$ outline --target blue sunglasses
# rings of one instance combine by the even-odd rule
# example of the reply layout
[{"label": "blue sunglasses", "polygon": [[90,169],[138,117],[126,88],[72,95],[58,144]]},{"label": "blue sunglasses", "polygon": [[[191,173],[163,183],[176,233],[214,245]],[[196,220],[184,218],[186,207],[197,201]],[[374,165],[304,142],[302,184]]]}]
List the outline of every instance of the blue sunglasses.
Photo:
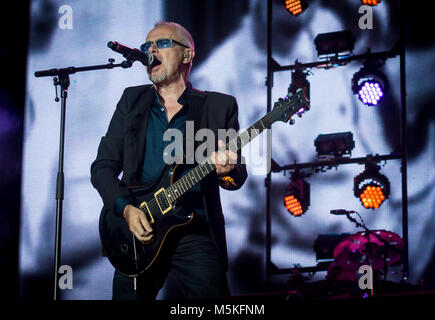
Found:
[{"label": "blue sunglasses", "polygon": [[176,43],[177,44],[186,48],[190,48],[189,47],[180,42],[177,41],[173,39],[168,39],[170,38],[166,39],[159,39],[155,41],[152,41],[146,42],[140,46],[140,50],[143,52],[148,52],[150,47],[154,43],[158,49],[169,48],[173,47]]}]

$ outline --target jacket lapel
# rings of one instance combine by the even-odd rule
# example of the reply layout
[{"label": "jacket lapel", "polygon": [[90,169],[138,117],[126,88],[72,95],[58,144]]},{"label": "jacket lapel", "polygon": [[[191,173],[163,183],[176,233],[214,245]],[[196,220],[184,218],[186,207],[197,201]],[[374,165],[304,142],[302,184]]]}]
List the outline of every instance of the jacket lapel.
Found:
[{"label": "jacket lapel", "polygon": [[142,171],[145,153],[146,136],[147,126],[148,121],[151,108],[154,102],[154,90],[152,86],[147,86],[141,94],[139,94],[135,101],[133,101],[131,105],[136,107],[135,111],[133,115],[132,125],[133,141],[132,147],[133,154],[131,158],[133,159],[132,166],[134,174],[135,172],[134,178],[137,180],[133,183],[138,183]]},{"label": "jacket lapel", "polygon": [[[198,90],[192,88],[189,95],[189,107],[186,114],[186,124],[184,136],[184,147],[185,159],[188,165],[194,163],[194,151],[196,150],[197,144],[195,140],[195,135],[197,131],[201,128],[201,124],[203,112],[203,107],[206,95],[204,93]],[[193,126],[191,125],[193,120]]]}]

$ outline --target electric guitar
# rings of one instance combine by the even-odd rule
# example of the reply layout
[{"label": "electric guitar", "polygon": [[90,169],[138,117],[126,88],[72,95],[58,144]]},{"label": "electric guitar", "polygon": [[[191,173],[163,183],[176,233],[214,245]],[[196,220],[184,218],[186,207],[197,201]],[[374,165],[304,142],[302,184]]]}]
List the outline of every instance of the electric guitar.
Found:
[{"label": "electric guitar", "polygon": [[[154,235],[154,241],[147,244],[140,242],[130,231],[128,225],[122,216],[117,215],[111,210],[103,209],[100,215],[99,231],[103,249],[112,265],[120,272],[126,275],[134,277],[148,270],[158,258],[173,231],[190,223],[193,219],[194,212],[186,213],[180,205],[176,205],[183,195],[209,174],[217,169],[209,157],[206,161],[196,166],[186,174],[177,179],[177,165],[167,165],[157,182],[143,186],[128,188],[140,203],[139,209],[141,209],[152,226]],[[303,113],[309,109],[309,100],[305,97],[304,90],[300,89],[294,94],[290,94],[283,99],[279,99],[274,105],[273,110],[267,114],[242,133],[234,138],[224,147],[219,150],[229,150],[235,153],[246,145],[274,122],[279,121],[294,123],[292,116],[296,113],[300,118]]]}]

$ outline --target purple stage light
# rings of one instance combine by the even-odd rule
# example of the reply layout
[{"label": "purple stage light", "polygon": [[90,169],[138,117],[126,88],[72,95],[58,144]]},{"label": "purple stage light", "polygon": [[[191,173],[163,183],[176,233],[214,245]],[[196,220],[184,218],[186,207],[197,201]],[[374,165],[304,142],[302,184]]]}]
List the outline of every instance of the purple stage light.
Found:
[{"label": "purple stage light", "polygon": [[383,95],[383,91],[381,86],[378,82],[372,81],[366,81],[362,83],[361,88],[358,93],[359,93],[359,97],[362,102],[367,105],[377,105]]},{"label": "purple stage light", "polygon": [[354,75],[352,79],[352,90],[354,94],[358,94],[359,99],[366,105],[371,106],[375,106],[381,101],[388,86],[388,81],[386,76],[382,72],[372,65],[366,64],[356,73]]}]

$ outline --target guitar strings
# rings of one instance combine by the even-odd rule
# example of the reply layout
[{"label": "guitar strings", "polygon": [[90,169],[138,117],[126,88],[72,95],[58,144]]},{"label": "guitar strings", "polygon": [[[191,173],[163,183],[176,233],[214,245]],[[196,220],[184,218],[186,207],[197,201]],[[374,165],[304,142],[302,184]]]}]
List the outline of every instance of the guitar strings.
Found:
[{"label": "guitar strings", "polygon": [[[243,143],[241,136],[250,129],[255,129],[261,131],[263,130],[273,123],[271,116],[271,111],[265,115],[265,116],[255,123],[245,131],[241,134],[237,135],[233,140],[229,142],[225,148],[230,146],[231,143],[235,143],[236,148],[238,139]],[[211,170],[206,175],[198,180],[194,185],[195,185],[207,175],[209,174],[215,165],[208,161],[212,161],[209,157],[204,163],[199,165],[190,171],[184,176],[177,181],[172,185],[167,188],[175,187],[183,192],[177,196],[176,193],[177,191],[174,190],[174,195],[178,197],[189,190],[183,191],[180,185],[182,180],[183,179],[187,180],[186,176],[192,175],[196,178],[193,172],[195,170],[199,177],[200,177],[198,172],[198,168],[202,166],[211,165],[211,168],[206,168],[206,171]],[[154,208],[157,202],[156,198],[152,198],[147,204],[149,208],[153,207]],[[261,123],[263,128],[256,128],[256,125]],[[248,144],[252,139],[248,132],[249,141]],[[265,121],[267,120],[266,125],[262,122]],[[259,134],[258,133],[254,138]],[[247,144],[244,144],[242,147]],[[188,187],[187,189],[191,188]],[[141,210],[144,211],[144,209]]]}]

